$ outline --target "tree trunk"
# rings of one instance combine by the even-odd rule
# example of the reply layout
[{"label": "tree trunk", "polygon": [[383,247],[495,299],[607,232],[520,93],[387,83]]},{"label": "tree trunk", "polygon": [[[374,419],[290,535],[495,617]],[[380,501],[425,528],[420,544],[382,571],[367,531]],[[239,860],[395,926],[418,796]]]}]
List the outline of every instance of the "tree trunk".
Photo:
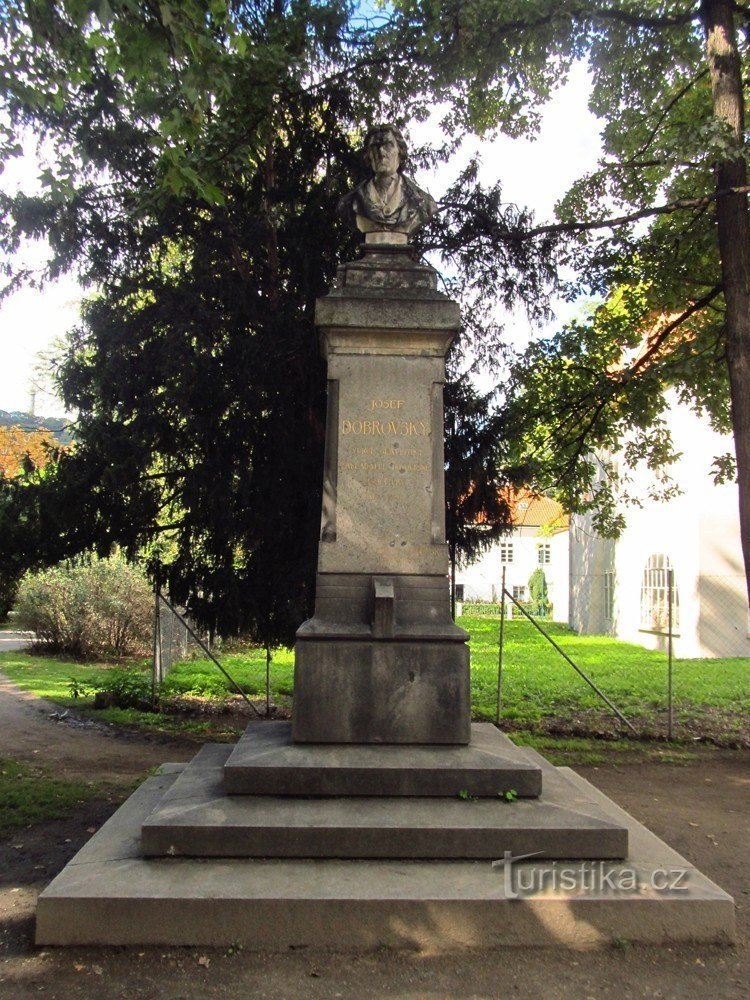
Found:
[{"label": "tree trunk", "polygon": [[[735,445],[739,494],[740,527],[747,588],[750,597],[750,224],[747,194],[732,193],[718,198],[716,205],[718,239],[726,307],[726,337],[731,403],[731,414]],[[747,163],[742,151],[744,132],[744,104],[740,58],[738,50],[732,0],[702,0],[701,15],[706,37],[707,56],[712,88],[714,115],[730,126],[736,139],[738,155],[716,164],[716,182],[718,192],[747,185]]]}]

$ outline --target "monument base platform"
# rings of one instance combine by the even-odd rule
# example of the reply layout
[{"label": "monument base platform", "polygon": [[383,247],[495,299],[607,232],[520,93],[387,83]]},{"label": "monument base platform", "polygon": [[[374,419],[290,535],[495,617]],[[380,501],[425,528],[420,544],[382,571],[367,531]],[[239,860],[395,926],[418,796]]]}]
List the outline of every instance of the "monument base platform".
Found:
[{"label": "monument base platform", "polygon": [[147,856],[304,858],[483,859],[501,859],[506,852],[550,858],[609,859],[628,856],[627,828],[608,819],[596,803],[552,766],[544,762],[544,790],[540,799],[508,802],[499,798],[474,800],[454,788],[451,798],[361,797],[306,798],[262,795],[226,795],[223,779],[231,747],[207,744],[187,767],[142,825],[142,851]]},{"label": "monument base platform", "polygon": [[542,791],[541,768],[491,723],[471,724],[471,742],[468,746],[313,744],[291,743],[291,723],[281,721],[249,725],[224,765],[224,788],[231,795],[324,796],[374,796],[455,797],[463,790],[471,797],[497,798],[499,794],[512,790],[519,797],[538,797]]},{"label": "monument base platform", "polygon": [[561,862],[499,858],[494,861],[300,860],[142,858],[140,829],[184,768],[179,765],[166,765],[163,773],[147,780],[70,862],[38,899],[36,939],[38,945],[163,945],[230,946],[279,951],[295,946],[348,951],[386,947],[428,951],[517,946],[609,947],[614,940],[656,944],[687,942],[732,943],[735,932],[733,899],[583,779],[563,767],[557,773],[602,811],[613,825],[628,828],[629,861]]}]

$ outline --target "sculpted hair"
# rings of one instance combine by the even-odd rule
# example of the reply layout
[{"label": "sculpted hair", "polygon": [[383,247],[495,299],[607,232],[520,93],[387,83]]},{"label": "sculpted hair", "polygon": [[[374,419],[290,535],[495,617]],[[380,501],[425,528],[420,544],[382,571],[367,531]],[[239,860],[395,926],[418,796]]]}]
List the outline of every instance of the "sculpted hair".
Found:
[{"label": "sculpted hair", "polygon": [[399,154],[399,170],[402,170],[408,158],[408,147],[401,131],[395,125],[388,123],[373,126],[368,130],[365,136],[362,155],[364,160],[369,164],[370,147],[375,139],[388,132],[392,133],[397,143]]}]

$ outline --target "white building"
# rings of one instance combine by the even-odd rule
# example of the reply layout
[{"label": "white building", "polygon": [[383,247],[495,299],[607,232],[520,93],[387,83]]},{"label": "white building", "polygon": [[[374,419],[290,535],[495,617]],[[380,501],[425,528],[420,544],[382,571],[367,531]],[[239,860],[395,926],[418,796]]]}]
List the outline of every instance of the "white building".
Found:
[{"label": "white building", "polygon": [[458,599],[467,602],[476,601],[499,602],[503,569],[506,577],[506,589],[522,602],[529,599],[529,578],[538,567],[544,571],[554,620],[568,621],[569,562],[568,541],[568,519],[559,503],[548,498],[536,496],[527,491],[519,491],[510,500],[513,529],[470,565],[458,569],[456,577]]},{"label": "white building", "polygon": [[681,658],[750,656],[747,594],[739,529],[737,484],[715,485],[710,472],[713,456],[732,450],[732,440],[711,430],[707,422],[686,407],[675,403],[667,419],[679,459],[670,469],[670,476],[681,489],[681,495],[664,502],[647,498],[653,476],[646,470],[636,470],[629,492],[642,498],[642,507],[624,507],[627,525],[618,540],[600,538],[592,529],[590,516],[572,516],[570,530],[570,624],[579,633],[611,635],[652,648],[667,648],[670,578],[672,582],[672,623],[674,655]]}]

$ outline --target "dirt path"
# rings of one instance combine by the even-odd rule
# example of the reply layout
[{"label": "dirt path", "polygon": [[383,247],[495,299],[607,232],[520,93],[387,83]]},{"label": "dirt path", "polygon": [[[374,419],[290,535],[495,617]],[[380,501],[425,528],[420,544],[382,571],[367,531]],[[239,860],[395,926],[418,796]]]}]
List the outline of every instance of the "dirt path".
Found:
[{"label": "dirt path", "polygon": [[[9,1000],[42,996],[71,1000],[94,1000],[106,995],[147,1000],[232,997],[284,1000],[488,1000],[495,998],[586,1000],[596,998],[681,1000],[692,996],[723,1000],[746,1000],[750,994],[750,858],[750,751],[700,751],[698,760],[681,765],[655,762],[580,768],[581,772],[736,897],[740,941],[737,947],[624,948],[592,953],[509,950],[441,956],[382,952],[352,955],[295,951],[279,955],[215,949],[33,949],[33,914],[36,895],[114,809],[114,803],[89,803],[68,819],[44,823],[0,843],[0,996]],[[0,753],[17,753],[15,741],[20,739],[26,755],[42,748],[47,763],[71,777],[100,778],[102,765],[110,776],[130,777],[154,763],[191,755],[191,748],[83,731],[50,721],[36,699],[19,698],[12,688],[0,684]]]},{"label": "dirt path", "polygon": [[94,780],[113,785],[130,784],[134,779],[167,760],[189,760],[196,751],[195,744],[169,742],[161,738],[140,737],[117,733],[114,729],[69,715],[60,722],[52,716],[61,714],[60,707],[21,690],[0,674],[0,755],[8,755],[19,761],[49,768],[55,776],[72,780]]}]

